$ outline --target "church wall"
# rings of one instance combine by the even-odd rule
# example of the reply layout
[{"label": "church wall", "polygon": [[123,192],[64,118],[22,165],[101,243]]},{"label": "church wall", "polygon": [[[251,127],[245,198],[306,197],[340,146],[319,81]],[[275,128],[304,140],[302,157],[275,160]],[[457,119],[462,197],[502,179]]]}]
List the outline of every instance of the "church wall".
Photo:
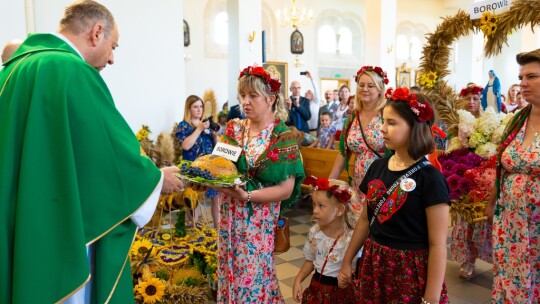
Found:
[{"label": "church wall", "polygon": [[[135,132],[144,124],[149,125],[154,137],[162,130],[170,131],[173,122],[178,122],[183,115],[184,99],[191,94],[202,95],[206,89],[215,89],[219,109],[230,95],[227,77],[239,71],[228,71],[227,57],[209,54],[204,43],[209,30],[205,27],[205,11],[211,3],[227,2],[220,0],[181,1],[173,0],[148,1],[103,0],[101,2],[111,10],[118,21],[120,32],[120,46],[115,53],[115,64],[106,68],[102,74],[110,88],[119,109]],[[300,80],[304,91],[312,87],[307,78],[299,75],[299,71],[310,70],[316,80],[331,67],[340,68],[344,67],[354,71],[370,60],[363,55],[370,42],[365,41],[361,49],[354,51],[357,56],[343,62],[327,60],[317,53],[317,33],[315,25],[319,17],[331,13],[343,18],[348,17],[358,20],[363,32],[352,34],[362,38],[370,28],[366,21],[365,1],[342,0],[336,1],[323,1],[306,0],[296,2],[300,6],[307,6],[313,10],[313,24],[299,27],[304,37],[304,54],[298,56],[301,66],[295,67],[296,56],[290,53],[290,38],[293,28],[279,26],[273,15],[270,21],[273,25],[274,33],[267,33],[267,46],[271,47],[266,60],[288,62],[288,81]],[[518,31],[509,38],[509,45],[502,56],[490,59],[483,58],[480,47],[474,47],[472,43],[464,43],[459,49],[458,62],[450,62],[450,68],[456,70],[448,80],[450,85],[458,90],[470,79],[483,86],[487,81],[487,70],[494,69],[500,78],[504,94],[510,84],[516,82],[518,68],[515,62],[515,53],[539,47],[538,34],[522,33]],[[4,2],[0,22],[3,29],[0,34],[1,44],[15,37],[25,38],[28,26],[39,32],[54,32],[65,7],[71,0],[18,0],[14,1],[0,0]],[[459,8],[468,10],[469,1],[446,1],[398,0],[396,25],[407,21],[431,33],[442,20],[440,16],[453,16]],[[262,0],[263,9],[272,10],[283,9],[284,4],[290,6],[290,1],[274,1]],[[189,47],[183,47],[182,18],[189,22],[191,43]],[[24,7],[26,3],[34,4],[29,9]],[[423,15],[426,10],[431,15]]]},{"label": "church wall", "polygon": [[[120,34],[119,46],[115,52],[115,63],[104,70],[102,74],[109,87],[118,108],[135,133],[142,124],[149,124],[155,139],[161,130],[169,131],[183,109],[183,104],[177,101],[185,96],[185,82],[182,40],[182,21],[183,9],[182,0],[139,1],[119,0],[101,0],[100,2],[109,8],[118,23]],[[72,1],[66,0],[33,0],[33,9],[35,24],[34,32],[55,32],[65,6]],[[22,28],[19,20],[25,20],[27,15],[21,12],[21,3],[24,8],[25,0],[10,1],[9,10],[16,18],[12,21],[15,26],[5,26],[9,31],[1,30],[4,41],[21,36]]]}]

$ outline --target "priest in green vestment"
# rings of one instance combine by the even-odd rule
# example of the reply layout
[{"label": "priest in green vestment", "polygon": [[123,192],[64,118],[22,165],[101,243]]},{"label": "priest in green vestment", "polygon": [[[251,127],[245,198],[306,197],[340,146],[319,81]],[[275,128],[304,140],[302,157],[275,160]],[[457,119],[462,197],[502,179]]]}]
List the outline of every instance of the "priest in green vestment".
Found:
[{"label": "priest in green vestment", "polygon": [[99,71],[113,62],[113,51],[118,45],[118,29],[110,12],[103,6],[93,1],[81,1],[68,5],[57,34],[31,34],[0,70],[0,303],[48,303],[65,302],[82,295],[83,303],[133,303],[134,299],[128,252],[135,235],[137,226],[143,226],[150,218],[155,208],[159,194],[180,190],[183,183],[172,174],[179,169],[171,167],[159,170],[148,158],[140,155],[140,146],[134,134],[116,108],[111,95]]}]

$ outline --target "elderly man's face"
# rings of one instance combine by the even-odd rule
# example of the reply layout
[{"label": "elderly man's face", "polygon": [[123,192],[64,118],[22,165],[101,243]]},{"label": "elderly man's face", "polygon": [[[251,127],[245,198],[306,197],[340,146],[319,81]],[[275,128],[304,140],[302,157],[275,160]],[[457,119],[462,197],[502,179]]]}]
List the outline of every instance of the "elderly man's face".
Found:
[{"label": "elderly man's face", "polygon": [[332,102],[333,98],[333,92],[330,90],[329,90],[325,92],[325,99],[327,103],[328,103]]},{"label": "elderly man's face", "polygon": [[290,90],[292,94],[292,96],[300,96],[301,86],[299,82],[292,82],[291,85]]}]

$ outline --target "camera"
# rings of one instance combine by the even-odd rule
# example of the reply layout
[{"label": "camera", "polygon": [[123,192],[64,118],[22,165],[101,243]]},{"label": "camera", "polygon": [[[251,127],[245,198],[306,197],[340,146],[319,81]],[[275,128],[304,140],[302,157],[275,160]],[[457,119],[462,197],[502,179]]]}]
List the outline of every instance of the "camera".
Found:
[{"label": "camera", "polygon": [[213,116],[209,116],[209,117],[203,120],[203,122],[209,121],[210,122],[210,126],[209,127],[212,131],[216,132],[220,130],[220,125],[213,121]]},{"label": "camera", "polygon": [[307,75],[307,71],[303,71],[299,73],[301,74],[299,75]]}]

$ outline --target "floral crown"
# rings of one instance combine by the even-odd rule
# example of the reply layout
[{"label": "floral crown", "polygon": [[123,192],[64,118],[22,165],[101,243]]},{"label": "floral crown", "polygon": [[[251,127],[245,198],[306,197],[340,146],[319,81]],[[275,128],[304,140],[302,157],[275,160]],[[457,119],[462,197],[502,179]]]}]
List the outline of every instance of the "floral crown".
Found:
[{"label": "floral crown", "polygon": [[248,75],[261,77],[265,82],[267,86],[272,93],[278,93],[280,90],[282,84],[278,78],[272,77],[269,73],[265,71],[263,67],[259,66],[249,66],[245,68],[240,72],[238,79],[242,78],[244,76]]},{"label": "floral crown", "polygon": [[474,84],[469,84],[469,85],[461,90],[461,91],[459,95],[460,97],[464,97],[468,94],[471,93],[474,95],[480,95],[480,94],[483,90],[483,88]]},{"label": "floral crown", "polygon": [[387,79],[387,74],[381,67],[375,66],[376,67],[370,66],[362,66],[364,67],[360,68],[356,74],[355,81],[358,82],[358,80],[361,74],[368,72],[374,72],[380,76],[383,80],[383,81],[386,86],[389,82],[388,77]]},{"label": "floral crown", "polygon": [[334,196],[341,202],[348,205],[351,201],[352,195],[349,189],[335,185],[329,186],[329,180],[325,178],[318,178],[311,176],[305,179],[303,183],[307,185],[312,186],[314,191],[328,191]]},{"label": "floral crown", "polygon": [[421,122],[427,121],[431,121],[433,117],[434,113],[429,103],[425,102],[419,102],[417,94],[410,94],[409,89],[405,87],[406,88],[398,88],[394,90],[390,87],[385,94],[386,98],[390,98],[395,101],[399,101],[406,102],[412,111],[417,116],[417,120]]}]

